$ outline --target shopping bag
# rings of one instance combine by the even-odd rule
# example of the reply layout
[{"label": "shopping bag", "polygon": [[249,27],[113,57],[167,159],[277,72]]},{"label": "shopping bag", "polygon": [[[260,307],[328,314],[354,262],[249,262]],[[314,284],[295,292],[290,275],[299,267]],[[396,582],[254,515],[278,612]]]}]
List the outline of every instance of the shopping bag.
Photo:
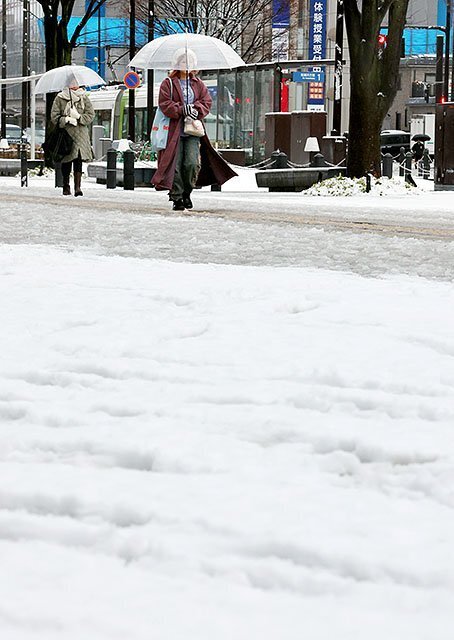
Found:
[{"label": "shopping bag", "polygon": [[165,149],[167,145],[170,121],[170,118],[163,113],[158,106],[152,125],[151,140],[151,146],[153,151],[159,151]]},{"label": "shopping bag", "polygon": [[60,161],[71,152],[73,145],[73,140],[67,130],[58,126],[56,126],[48,135],[42,146],[45,153],[54,163]]}]

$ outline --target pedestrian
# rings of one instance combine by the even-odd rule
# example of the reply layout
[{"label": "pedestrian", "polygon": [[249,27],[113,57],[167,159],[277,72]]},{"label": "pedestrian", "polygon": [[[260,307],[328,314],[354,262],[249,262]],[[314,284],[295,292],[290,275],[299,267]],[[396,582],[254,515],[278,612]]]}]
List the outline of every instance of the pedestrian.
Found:
[{"label": "pedestrian", "polygon": [[422,159],[424,152],[425,147],[423,142],[419,140],[413,144],[413,145],[411,149],[415,163],[416,164]]},{"label": "pedestrian", "polygon": [[157,190],[169,190],[169,199],[173,204],[173,211],[180,211],[193,208],[191,194],[195,186],[221,185],[231,178],[237,175],[212,146],[203,128],[201,138],[185,132],[185,119],[202,122],[198,127],[203,127],[203,120],[209,113],[212,105],[212,99],[206,86],[197,74],[197,57],[191,49],[181,48],[176,51],[172,61],[172,70],[160,85],[159,106],[164,115],[170,119],[168,136],[166,148],[158,152],[158,167],[151,181]]},{"label": "pedestrian", "polygon": [[69,86],[59,93],[54,100],[51,111],[51,121],[55,126],[64,127],[68,132],[73,141],[71,152],[61,160],[61,167],[63,178],[63,195],[71,195],[70,180],[71,167],[73,168],[74,176],[74,196],[84,196],[81,189],[82,169],[82,162],[87,162],[93,159],[92,149],[90,139],[89,126],[94,118],[94,110],[91,102],[84,88],[79,86],[75,79]]}]

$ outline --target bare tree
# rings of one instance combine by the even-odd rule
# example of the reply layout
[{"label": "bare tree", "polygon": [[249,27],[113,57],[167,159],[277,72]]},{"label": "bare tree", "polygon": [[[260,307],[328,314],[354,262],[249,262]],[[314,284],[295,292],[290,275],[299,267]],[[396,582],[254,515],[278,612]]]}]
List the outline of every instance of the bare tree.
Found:
[{"label": "bare tree", "polygon": [[[348,170],[350,176],[360,177],[370,172],[380,176],[380,132],[383,120],[397,93],[402,38],[409,0],[344,0],[346,26],[351,64],[350,85],[351,83]],[[387,18],[387,38],[379,41],[380,30]]]},{"label": "bare tree", "polygon": [[[283,29],[277,30],[272,29],[272,20],[278,22],[280,17],[284,23],[285,18],[289,18],[295,4],[292,0],[280,0],[279,4],[270,0],[155,0],[155,33],[160,36],[185,31],[209,35],[221,39],[234,48],[246,62],[260,62],[271,58],[274,43],[278,36],[282,38]],[[137,20],[146,24],[149,16],[149,0],[137,0]],[[125,15],[127,11],[127,3],[124,7]]]},{"label": "bare tree", "polygon": [[42,8],[44,16],[43,20],[46,50],[46,71],[62,65],[71,63],[73,49],[77,46],[78,40],[89,19],[96,14],[101,6],[105,4],[106,0],[89,0],[85,5],[85,12],[78,23],[70,38],[68,34],[68,25],[73,13],[75,0],[36,0]]}]

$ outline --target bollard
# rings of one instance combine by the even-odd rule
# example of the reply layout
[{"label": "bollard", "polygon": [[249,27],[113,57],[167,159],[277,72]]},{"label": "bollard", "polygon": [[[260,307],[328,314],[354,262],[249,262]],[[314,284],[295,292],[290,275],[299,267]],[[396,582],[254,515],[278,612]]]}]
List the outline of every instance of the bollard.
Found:
[{"label": "bollard", "polygon": [[371,176],[368,172],[366,175],[366,193],[369,193],[371,190]]},{"label": "bollard", "polygon": [[21,187],[28,187],[28,175],[27,152],[26,143],[23,139],[20,146],[20,155],[21,177]]},{"label": "bollard", "polygon": [[429,179],[430,175],[430,166],[431,162],[430,158],[429,151],[428,149],[424,149],[423,156],[420,162],[422,167],[422,170],[424,179]]},{"label": "bollard", "polygon": [[323,154],[319,153],[311,152],[310,156],[313,156],[309,164],[310,167],[324,167],[329,166],[324,157]]},{"label": "bollard", "polygon": [[271,153],[271,159],[273,159],[273,168],[276,169],[283,169],[288,168],[288,157],[285,153],[278,150],[275,151]]},{"label": "bollard", "polygon": [[61,169],[61,164],[60,162],[56,162],[54,167],[55,171],[55,188],[62,188],[63,186],[63,175]]},{"label": "bollard", "polygon": [[107,164],[106,181],[106,185],[107,189],[116,189],[116,174],[117,154],[116,149],[110,148],[107,152]]},{"label": "bollard", "polygon": [[405,148],[401,146],[398,158],[399,166],[399,176],[402,177],[404,176],[405,172],[404,164],[405,160]]},{"label": "bollard", "polygon": [[412,172],[412,167],[413,153],[410,151],[405,154],[405,171],[404,173],[405,177],[405,181],[411,183],[409,184],[414,184],[414,181],[411,174]]},{"label": "bollard", "polygon": [[389,153],[388,153],[383,156],[382,163],[382,173],[384,177],[391,178],[393,177],[393,156]]},{"label": "bollard", "polygon": [[124,190],[134,190],[135,183],[134,168],[134,152],[130,150],[123,151],[123,186]]}]

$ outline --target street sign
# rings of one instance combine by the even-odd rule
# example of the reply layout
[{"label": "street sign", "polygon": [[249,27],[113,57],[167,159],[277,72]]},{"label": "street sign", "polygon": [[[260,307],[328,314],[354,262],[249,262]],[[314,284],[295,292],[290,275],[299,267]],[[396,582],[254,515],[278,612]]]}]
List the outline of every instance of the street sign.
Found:
[{"label": "street sign", "polygon": [[123,82],[128,89],[133,89],[137,88],[140,84],[141,80],[139,74],[133,71],[128,71],[125,75],[123,79]]},{"label": "street sign", "polygon": [[293,82],[319,82],[323,83],[325,80],[325,76],[324,72],[317,72],[311,71],[313,72],[293,72],[292,77]]}]

